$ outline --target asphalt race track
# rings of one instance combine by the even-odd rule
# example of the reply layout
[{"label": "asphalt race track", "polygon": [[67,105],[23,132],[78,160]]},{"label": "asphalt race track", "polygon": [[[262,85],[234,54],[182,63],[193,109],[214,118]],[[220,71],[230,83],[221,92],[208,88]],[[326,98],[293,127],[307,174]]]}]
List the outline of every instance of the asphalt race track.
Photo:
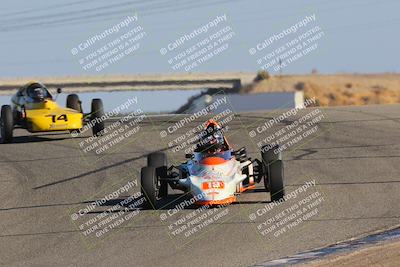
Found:
[{"label": "asphalt race track", "polygon": [[[157,212],[148,208],[131,211],[133,216],[120,224],[115,223],[113,228],[99,237],[89,233],[86,237],[78,227],[119,202],[109,201],[75,221],[71,218],[74,212],[113,192],[130,181],[140,181],[140,168],[146,164],[146,153],[162,149],[172,156],[171,163],[184,160],[184,152],[173,153],[165,140],[176,137],[199,124],[201,119],[186,125],[164,139],[159,136],[167,121],[177,121],[180,117],[150,117],[141,122],[140,131],[99,156],[93,152],[83,153],[78,143],[86,137],[70,138],[69,134],[30,134],[20,129],[15,130],[15,143],[0,145],[0,266],[24,266],[28,263],[33,266],[175,266],[248,266],[330,244],[375,231],[392,227],[400,223],[400,105],[381,105],[377,106],[322,108],[324,118],[318,124],[317,132],[283,152],[285,167],[285,189],[287,194],[314,179],[317,185],[269,211],[251,221],[250,217],[269,204],[269,194],[263,191],[263,184],[259,184],[256,190],[241,195],[236,202],[229,207],[199,211],[192,206],[173,214],[169,209],[184,198],[171,191],[171,203]],[[257,228],[261,223],[315,192],[323,197],[316,214],[279,234],[272,232],[263,236]],[[230,124],[227,135],[230,142],[236,149],[246,145],[251,157],[259,157],[259,150],[248,134],[254,125],[260,125],[272,116],[270,112],[238,114]],[[203,221],[192,221],[206,212],[215,219],[214,223],[197,227],[198,231],[186,236],[182,233],[174,235],[172,231],[191,213],[192,229]],[[121,201],[141,190],[139,184],[118,196]],[[268,131],[273,132],[291,122],[286,120]],[[296,115],[297,118],[313,109],[307,109]]]}]

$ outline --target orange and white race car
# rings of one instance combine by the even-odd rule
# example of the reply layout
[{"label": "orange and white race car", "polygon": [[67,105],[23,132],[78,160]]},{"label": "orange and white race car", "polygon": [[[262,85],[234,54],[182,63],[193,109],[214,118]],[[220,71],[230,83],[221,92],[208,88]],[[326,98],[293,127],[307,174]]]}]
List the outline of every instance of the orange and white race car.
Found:
[{"label": "orange and white race car", "polygon": [[158,208],[163,201],[168,195],[168,187],[181,190],[193,196],[197,205],[226,205],[236,201],[237,195],[250,189],[254,189],[256,183],[264,182],[265,189],[270,192],[272,201],[277,201],[283,198],[284,194],[283,178],[284,170],[281,152],[278,146],[263,146],[261,153],[262,160],[248,158],[245,147],[236,151],[232,150],[223,134],[221,127],[214,120],[209,120],[200,136],[197,147],[192,154],[186,154],[187,161],[177,166],[168,166],[167,154],[160,152],[155,152],[148,155],[147,160],[147,166],[141,169],[141,181],[142,193],[153,208]]}]

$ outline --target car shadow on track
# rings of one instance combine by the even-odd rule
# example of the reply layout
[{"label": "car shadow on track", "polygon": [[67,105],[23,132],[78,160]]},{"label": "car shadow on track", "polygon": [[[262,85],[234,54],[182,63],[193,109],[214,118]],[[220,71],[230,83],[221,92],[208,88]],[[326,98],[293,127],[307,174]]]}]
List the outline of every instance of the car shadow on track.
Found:
[{"label": "car shadow on track", "polygon": [[[82,138],[85,138],[83,137],[74,137],[76,138],[68,137],[50,138],[45,137],[41,136],[27,135],[29,136],[19,136],[13,137],[13,139],[12,143],[20,144],[23,143],[31,143],[42,142],[61,141],[69,139]],[[58,134],[60,135],[64,135],[65,137],[65,134]],[[55,134],[50,134],[52,135],[54,136]],[[51,135],[49,134],[47,134],[47,135]]]},{"label": "car shadow on track", "polygon": [[72,206],[76,205],[89,204],[93,202],[89,201],[80,201],[82,202],[64,203],[54,203],[35,205],[27,206],[9,207],[4,208],[0,208],[0,212],[3,211],[19,210],[28,209],[42,208],[53,207]]},{"label": "car shadow on track", "polygon": [[[193,204],[189,205],[186,204],[181,206],[182,203],[189,203],[191,197],[186,194],[182,193],[180,194],[169,194],[165,199],[161,200],[157,208],[152,206],[145,200],[143,196],[137,197],[135,198],[127,196],[108,200],[104,202],[100,200],[94,200],[88,202],[95,203],[103,203],[97,206],[104,208],[102,209],[88,212],[88,214],[95,214],[102,213],[106,210],[111,213],[117,213],[121,211],[126,211],[124,212],[139,210],[166,210],[175,209],[194,210],[199,208],[201,206]],[[236,201],[229,204],[230,205],[263,204],[267,204],[272,202],[270,201]],[[247,194],[252,193],[266,192],[266,189],[255,189],[248,192]],[[135,203],[139,203],[141,204],[134,207],[129,205]],[[219,208],[219,205],[213,205],[208,208]]]},{"label": "car shadow on track", "polygon": [[[90,175],[98,173],[102,171],[104,171],[123,165],[127,163],[130,163],[140,159],[146,158],[148,154],[152,153],[150,152],[134,157],[123,160],[112,164],[103,166],[95,170],[90,171],[71,177],[70,177],[57,181],[46,184],[41,185],[33,188],[35,190],[40,189],[59,184],[66,182],[84,177]],[[168,148],[170,147],[168,147],[158,150],[158,151],[162,152],[167,151],[174,148],[174,147]]]},{"label": "car shadow on track", "polygon": [[[183,197],[182,198],[183,194],[171,194],[166,198],[161,201],[160,202],[157,209],[148,203],[143,196],[138,197],[136,198],[124,197],[112,199],[106,201],[98,206],[100,207],[106,208],[98,211],[92,211],[88,213],[102,213],[106,209],[108,212],[115,213],[122,211],[146,210],[166,210],[176,208],[176,206],[182,203],[186,200],[187,201],[190,197]],[[197,206],[191,205],[184,208],[186,209],[195,209]],[[129,205],[134,203],[139,203],[139,205],[133,207]],[[101,203],[101,200],[93,200],[93,202]],[[114,208],[119,206],[121,208]]]}]

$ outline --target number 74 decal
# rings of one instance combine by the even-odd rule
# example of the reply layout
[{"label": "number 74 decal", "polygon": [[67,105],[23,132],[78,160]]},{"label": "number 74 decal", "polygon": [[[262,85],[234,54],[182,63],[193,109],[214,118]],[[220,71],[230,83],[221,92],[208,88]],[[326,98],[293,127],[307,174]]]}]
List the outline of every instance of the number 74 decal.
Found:
[{"label": "number 74 decal", "polygon": [[67,122],[68,120],[67,115],[65,114],[61,114],[63,115],[46,115],[46,117],[50,117],[52,118],[52,122],[55,123],[57,121],[62,120]]}]

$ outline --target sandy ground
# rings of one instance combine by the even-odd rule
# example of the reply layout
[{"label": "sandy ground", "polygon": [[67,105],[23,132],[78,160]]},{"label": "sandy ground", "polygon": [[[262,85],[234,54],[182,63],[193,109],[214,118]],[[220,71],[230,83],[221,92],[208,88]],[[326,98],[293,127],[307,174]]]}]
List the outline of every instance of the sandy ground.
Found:
[{"label": "sandy ground", "polygon": [[396,267],[400,265],[400,241],[396,242],[384,243],[371,247],[365,248],[349,254],[344,255],[340,255],[329,257],[323,260],[300,266],[315,267],[326,267],[349,266],[355,267],[374,266]]},{"label": "sandy ground", "polygon": [[362,105],[369,104],[379,104],[400,103],[400,74],[388,74],[346,74],[324,75],[313,74],[307,75],[301,75],[275,76],[257,83],[254,83],[246,87],[246,91],[253,93],[276,91],[292,91],[296,89],[303,89],[307,98],[315,97],[320,106]]}]

